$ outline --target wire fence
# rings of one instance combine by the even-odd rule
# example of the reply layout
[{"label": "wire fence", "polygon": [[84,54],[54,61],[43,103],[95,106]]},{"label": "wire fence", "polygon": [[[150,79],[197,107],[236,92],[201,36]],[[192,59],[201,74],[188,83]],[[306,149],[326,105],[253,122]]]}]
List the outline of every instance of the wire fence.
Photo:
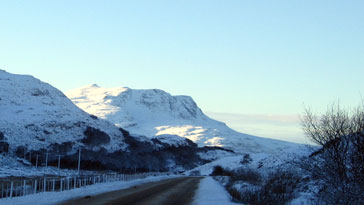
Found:
[{"label": "wire fence", "polygon": [[168,173],[151,172],[149,173],[127,174],[105,174],[89,176],[81,176],[59,177],[41,177],[29,179],[21,180],[14,180],[4,181],[0,182],[0,200],[2,199],[16,197],[45,192],[60,192],[64,191],[78,188],[95,184],[102,183],[118,181],[128,181],[132,180],[145,178],[149,176],[155,176],[168,175]]}]

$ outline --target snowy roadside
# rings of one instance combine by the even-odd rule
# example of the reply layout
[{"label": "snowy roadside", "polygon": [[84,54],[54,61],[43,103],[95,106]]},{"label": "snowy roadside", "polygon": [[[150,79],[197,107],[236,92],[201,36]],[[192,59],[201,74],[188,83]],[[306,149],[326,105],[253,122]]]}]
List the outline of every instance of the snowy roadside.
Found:
[{"label": "snowy roadside", "polygon": [[79,188],[61,192],[46,192],[24,196],[22,197],[17,197],[10,199],[6,199],[0,200],[0,205],[21,205],[32,204],[43,205],[55,204],[72,199],[72,198],[89,196],[117,190],[130,188],[130,187],[150,182],[154,182],[172,178],[181,177],[177,175],[171,175],[169,176],[147,177],[148,178],[134,180],[130,181],[122,181],[106,183],[102,183]]},{"label": "snowy roadside", "polygon": [[238,203],[235,203],[231,202],[231,198],[230,196],[224,188],[215,180],[211,177],[204,177],[206,178],[202,179],[200,183],[193,202],[192,205],[233,205]]}]

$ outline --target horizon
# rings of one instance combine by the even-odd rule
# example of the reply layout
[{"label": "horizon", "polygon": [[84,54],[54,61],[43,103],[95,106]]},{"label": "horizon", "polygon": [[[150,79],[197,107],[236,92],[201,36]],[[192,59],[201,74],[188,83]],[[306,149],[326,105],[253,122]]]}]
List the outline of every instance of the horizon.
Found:
[{"label": "horizon", "polygon": [[323,113],[331,102],[340,101],[342,108],[352,108],[362,101],[362,91],[364,87],[360,77],[364,75],[364,14],[362,10],[364,2],[360,1],[343,2],[339,1],[312,1],[303,2],[281,1],[259,3],[234,1],[222,3],[218,1],[191,1],[183,2],[143,1],[137,2],[59,1],[53,2],[41,1],[21,2],[7,1],[0,8],[0,24],[2,28],[0,35],[0,68],[10,73],[31,75],[58,88],[63,92],[94,83],[104,87],[116,87],[125,86],[135,89],[161,89],[173,95],[190,95],[205,113],[217,120],[222,121],[237,131],[258,136],[297,142],[306,142],[299,124],[299,116],[306,107],[311,107],[315,113]]}]

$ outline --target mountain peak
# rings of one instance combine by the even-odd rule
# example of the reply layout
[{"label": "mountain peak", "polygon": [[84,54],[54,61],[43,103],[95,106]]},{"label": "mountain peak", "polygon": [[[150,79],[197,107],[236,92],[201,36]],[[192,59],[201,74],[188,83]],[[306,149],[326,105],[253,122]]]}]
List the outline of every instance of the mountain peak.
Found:
[{"label": "mountain peak", "polygon": [[100,88],[100,86],[98,84],[94,83],[95,84],[90,84],[83,87],[84,88]]},{"label": "mountain peak", "polygon": [[[66,92],[66,95],[71,99],[81,108],[90,113],[105,119],[116,119],[114,120],[110,120],[116,124],[120,125],[131,120],[142,121],[155,121],[162,116],[165,120],[182,119],[187,121],[204,120],[206,117],[198,107],[191,97],[183,96],[174,96],[160,89],[131,89],[126,87],[106,88],[99,87],[96,89],[92,89],[95,87],[84,87]],[[128,120],[120,120],[124,118]]]}]

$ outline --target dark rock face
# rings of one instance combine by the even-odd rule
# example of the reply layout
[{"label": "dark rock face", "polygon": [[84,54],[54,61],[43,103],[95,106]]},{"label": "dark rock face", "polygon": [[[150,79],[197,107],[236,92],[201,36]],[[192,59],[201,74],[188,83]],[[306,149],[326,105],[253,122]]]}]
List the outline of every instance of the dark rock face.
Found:
[{"label": "dark rock face", "polygon": [[94,115],[90,115],[91,118],[95,120],[99,119],[98,118],[98,117]]},{"label": "dark rock face", "polygon": [[130,137],[130,135],[129,131],[126,130],[122,128],[119,128],[120,132],[122,133],[124,137]]},{"label": "dark rock face", "polygon": [[204,152],[214,150],[219,150],[228,152],[232,153],[236,153],[232,150],[221,147],[213,146],[209,146],[207,147],[201,147],[198,149],[202,152]]},{"label": "dark rock face", "polygon": [[108,144],[110,141],[110,136],[104,132],[95,128],[91,127],[88,126],[86,130],[84,131],[84,135],[87,137],[80,141],[86,145],[93,147],[100,145]]},{"label": "dark rock face", "polygon": [[0,133],[0,141],[6,140],[5,139],[4,135],[1,131]]},{"label": "dark rock face", "polygon": [[35,89],[31,90],[31,95],[34,96],[45,96],[50,94],[48,90],[44,89],[42,90],[37,88],[33,88]]},{"label": "dark rock face", "polygon": [[5,142],[0,142],[0,153],[8,153],[9,149],[9,144]]},{"label": "dark rock face", "polygon": [[16,156],[20,157],[24,157],[24,153],[26,153],[26,147],[24,146],[20,146],[16,148],[15,152]]},{"label": "dark rock face", "polygon": [[5,137],[3,133],[1,131],[0,134],[0,153],[7,153],[9,150],[9,144],[5,141]]}]

